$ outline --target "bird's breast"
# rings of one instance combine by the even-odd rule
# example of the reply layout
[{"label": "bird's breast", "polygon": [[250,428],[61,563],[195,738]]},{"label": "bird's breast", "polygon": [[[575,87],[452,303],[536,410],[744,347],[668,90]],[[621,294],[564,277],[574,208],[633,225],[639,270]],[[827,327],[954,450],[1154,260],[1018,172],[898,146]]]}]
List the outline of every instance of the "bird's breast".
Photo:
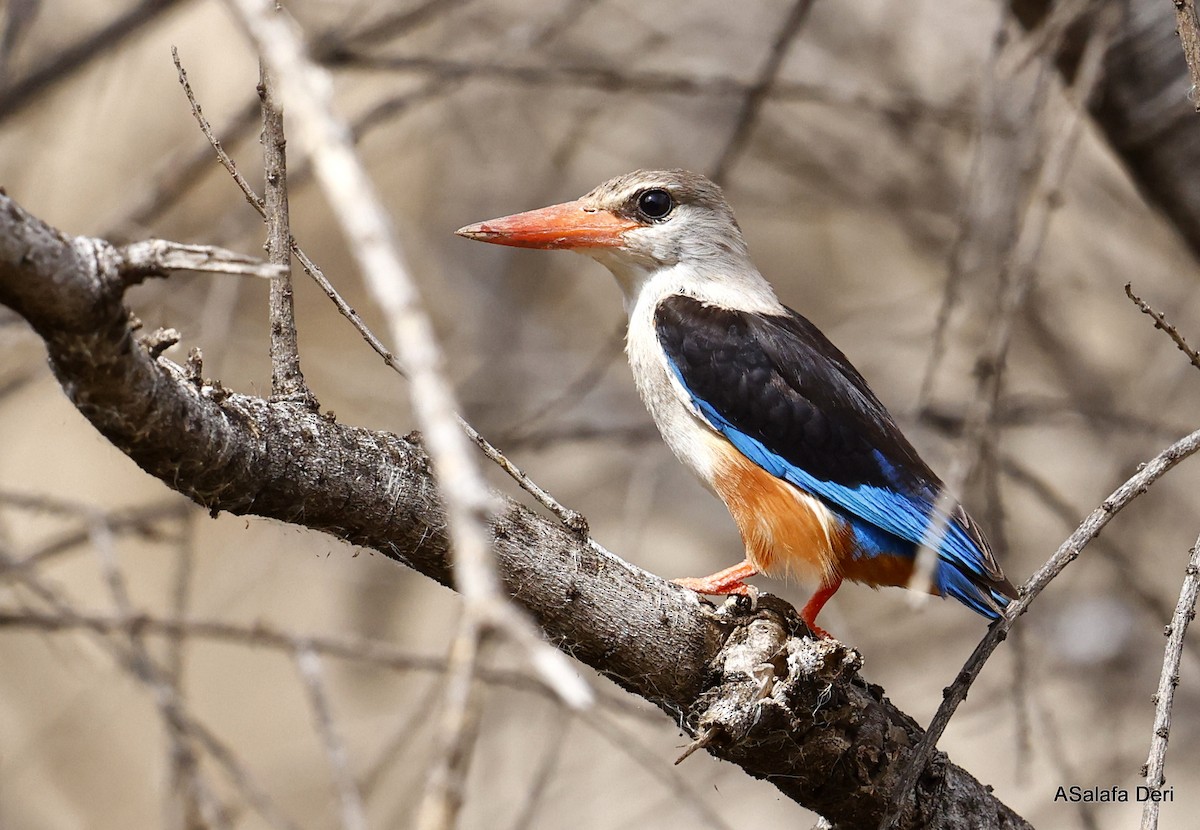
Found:
[{"label": "bird's breast", "polygon": [[641,397],[668,447],[709,489],[715,491],[714,475],[718,459],[714,451],[713,440],[718,437],[694,410],[687,395],[669,366],[653,324],[654,302],[638,302],[631,315],[626,349],[635,383]]}]

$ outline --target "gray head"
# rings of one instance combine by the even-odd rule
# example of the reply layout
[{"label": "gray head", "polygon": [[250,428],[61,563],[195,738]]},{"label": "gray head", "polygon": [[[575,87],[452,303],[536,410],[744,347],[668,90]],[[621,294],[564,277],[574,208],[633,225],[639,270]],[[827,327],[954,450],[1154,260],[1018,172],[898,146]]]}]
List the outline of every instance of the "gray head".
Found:
[{"label": "gray head", "polygon": [[719,186],[700,174],[677,169],[656,171],[638,170],[609,180],[577,200],[463,227],[456,234],[496,244],[532,248],[573,250],[596,259],[616,275],[627,297],[632,299],[654,274],[684,263],[697,274],[730,275],[753,270],[741,232]]}]

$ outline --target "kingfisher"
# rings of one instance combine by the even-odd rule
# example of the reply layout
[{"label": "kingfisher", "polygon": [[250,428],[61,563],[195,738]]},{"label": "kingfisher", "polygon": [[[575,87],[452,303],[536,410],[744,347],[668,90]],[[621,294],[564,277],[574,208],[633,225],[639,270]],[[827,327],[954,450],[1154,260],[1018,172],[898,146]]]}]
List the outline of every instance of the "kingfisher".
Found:
[{"label": "kingfisher", "polygon": [[1002,572],[981,530],[922,459],[854,365],[807,319],[783,304],[752,262],[740,229],[720,187],[700,174],[679,170],[635,171],[609,180],[577,200],[470,225],[455,232],[470,239],[523,248],[572,250],[589,256],[610,270],[621,288],[628,317],[626,352],[639,393],[670,450],[728,507],[746,547],[743,562],[709,576],[675,581],[705,595],[755,594],[745,580],[760,573],[775,578],[791,577],[818,586],[800,616],[817,636],[830,636],[815,623],[820,610],[846,580],[877,587],[908,585],[921,548],[936,552],[927,588],[931,594],[952,597],[986,618],[995,619],[1018,593]]}]

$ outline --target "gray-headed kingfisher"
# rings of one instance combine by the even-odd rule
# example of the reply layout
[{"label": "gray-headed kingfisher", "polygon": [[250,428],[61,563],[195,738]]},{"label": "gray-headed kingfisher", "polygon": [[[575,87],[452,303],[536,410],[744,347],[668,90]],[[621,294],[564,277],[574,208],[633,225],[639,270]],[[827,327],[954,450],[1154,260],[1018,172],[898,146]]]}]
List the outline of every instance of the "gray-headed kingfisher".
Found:
[{"label": "gray-headed kingfisher", "polygon": [[848,359],[808,320],[782,304],[752,262],[737,223],[718,186],[701,175],[682,170],[632,172],[605,182],[578,200],[467,226],[456,232],[467,238],[516,247],[574,250],[592,257],[611,271],[622,289],[629,318],[626,350],[638,390],[669,448],[726,504],[741,533],[747,553],[742,563],[707,577],[676,580],[679,584],[705,594],[746,594],[752,590],[742,581],[760,572],[773,577],[793,576],[819,586],[800,614],[814,632],[826,635],[815,623],[818,612],[846,579],[876,587],[908,584],[920,547],[936,541],[936,564],[928,586],[931,593],[952,597],[992,620],[1017,593],[996,562],[981,531],[959,503],[943,495],[943,486]]}]

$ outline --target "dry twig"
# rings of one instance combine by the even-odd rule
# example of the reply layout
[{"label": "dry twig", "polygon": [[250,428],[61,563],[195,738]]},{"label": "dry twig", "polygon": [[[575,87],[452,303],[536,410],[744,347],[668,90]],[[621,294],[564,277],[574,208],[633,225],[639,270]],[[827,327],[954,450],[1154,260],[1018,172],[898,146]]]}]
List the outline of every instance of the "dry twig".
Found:
[{"label": "dry twig", "polygon": [[[1158,794],[1165,782],[1164,770],[1167,745],[1170,733],[1173,701],[1178,684],[1184,639],[1190,622],[1194,619],[1198,592],[1200,592],[1200,537],[1191,550],[1178,601],[1171,619],[1164,632],[1168,638],[1156,694],[1154,695],[1155,715],[1148,760],[1141,771],[1151,791]],[[1157,830],[1160,803],[1152,798],[1144,803],[1140,830]]]},{"label": "dry twig", "polygon": [[1193,366],[1200,369],[1200,355],[1191,347],[1187,343],[1175,326],[1166,320],[1164,315],[1154,309],[1140,297],[1132,292],[1131,283],[1127,282],[1124,287],[1126,295],[1141,311],[1149,316],[1154,320],[1156,328],[1164,331],[1176,345],[1178,349],[1186,355]]}]

